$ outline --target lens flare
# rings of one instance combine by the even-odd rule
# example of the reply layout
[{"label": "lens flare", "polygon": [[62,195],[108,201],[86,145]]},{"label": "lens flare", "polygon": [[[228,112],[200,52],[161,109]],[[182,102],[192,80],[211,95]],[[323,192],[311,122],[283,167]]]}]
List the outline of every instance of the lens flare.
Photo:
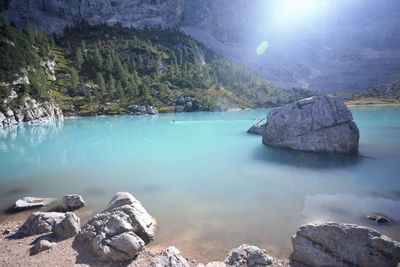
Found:
[{"label": "lens flare", "polygon": [[256,50],[256,54],[259,56],[265,53],[268,48],[269,45],[267,41],[262,41],[258,46]]}]

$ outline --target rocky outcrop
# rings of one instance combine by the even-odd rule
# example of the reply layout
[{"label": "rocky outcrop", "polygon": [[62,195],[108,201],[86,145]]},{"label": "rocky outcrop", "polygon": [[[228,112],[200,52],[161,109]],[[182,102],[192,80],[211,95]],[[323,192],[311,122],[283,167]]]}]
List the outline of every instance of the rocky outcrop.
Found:
[{"label": "rocky outcrop", "polygon": [[152,27],[162,27],[167,28],[176,26],[181,18],[183,0],[160,0],[152,1],[130,0],[114,1],[100,0],[87,0],[83,1],[77,0],[35,0],[28,3],[23,0],[11,0],[7,6],[8,8],[1,14],[17,25],[23,27],[27,19],[33,22],[41,29],[47,32],[53,32],[62,33],[63,28],[67,25],[70,25],[77,21],[85,20],[92,24],[106,23],[111,25],[118,22],[125,26],[130,26],[140,28],[145,26]]},{"label": "rocky outcrop", "polygon": [[263,137],[263,143],[270,146],[288,148],[301,151],[316,152],[357,153],[359,141],[359,131],[356,125],[353,121],[352,115],[342,100],[336,97],[326,96],[316,96],[292,103],[280,108],[273,109],[267,116],[267,125]]},{"label": "rocky outcrop", "polygon": [[3,101],[2,105],[0,105],[0,127],[14,125],[22,123],[28,123],[32,124],[37,123],[45,123],[54,122],[58,120],[63,120],[63,115],[61,109],[57,105],[52,102],[44,101],[46,102],[40,102],[33,99],[29,97],[24,98],[21,103],[11,105],[11,102],[16,101],[17,95],[13,90],[11,95]]},{"label": "rocky outcrop", "polygon": [[153,261],[151,263],[149,267],[190,267],[189,263],[186,260],[181,254],[179,250],[176,248],[172,246],[171,246],[166,249],[166,250],[162,252],[162,254]]},{"label": "rocky outcrop", "polygon": [[56,77],[55,73],[56,63],[54,59],[51,59],[47,58],[43,60],[42,59],[41,63],[40,63],[43,68],[44,69],[47,76],[51,81],[56,81]]},{"label": "rocky outcrop", "polygon": [[85,203],[81,195],[73,194],[71,195],[65,195],[62,200],[62,209],[65,211],[71,211],[76,210],[85,206]]},{"label": "rocky outcrop", "polygon": [[197,100],[190,97],[179,96],[176,100],[175,103],[175,111],[178,112],[192,112],[201,111],[203,108],[200,102]]},{"label": "rocky outcrop", "polygon": [[139,201],[134,198],[131,194],[124,192],[118,192],[112,199],[105,210],[90,220],[83,228],[79,236],[83,241],[88,243],[93,253],[102,261],[124,261],[132,259],[137,256],[138,253],[144,249],[145,244],[149,243],[154,238],[156,227],[156,221],[146,210]]},{"label": "rocky outcrop", "polygon": [[360,226],[349,224],[329,223],[315,224],[302,225],[292,238],[294,252],[290,255],[295,267],[298,262],[307,266],[361,266],[367,267],[371,266],[397,266],[400,261],[400,243],[396,242],[372,229]]},{"label": "rocky outcrop", "polygon": [[273,258],[267,254],[265,250],[258,248],[259,247],[243,244],[240,246],[232,250],[231,251],[225,261],[226,264],[230,266],[239,266],[256,267],[267,266],[272,264]]},{"label": "rocky outcrop", "polygon": [[158,111],[156,107],[147,105],[129,105],[127,108],[128,113],[132,115],[153,115],[158,114]]},{"label": "rocky outcrop", "polygon": [[54,201],[54,199],[50,198],[28,197],[30,196],[16,200],[14,208],[16,210],[28,209],[32,208],[45,206]]},{"label": "rocky outcrop", "polygon": [[55,226],[62,221],[65,217],[65,213],[53,212],[41,212],[33,212],[27,219],[24,224],[20,227],[19,232],[21,234],[27,236],[38,234],[48,233],[53,231]]}]

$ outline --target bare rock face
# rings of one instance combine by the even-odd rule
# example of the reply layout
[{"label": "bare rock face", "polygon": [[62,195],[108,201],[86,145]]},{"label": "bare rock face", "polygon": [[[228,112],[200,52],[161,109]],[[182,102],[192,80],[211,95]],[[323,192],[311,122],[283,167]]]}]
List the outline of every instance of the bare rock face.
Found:
[{"label": "bare rock face", "polygon": [[247,132],[252,134],[263,135],[265,131],[266,125],[267,124],[257,124],[252,126],[248,129],[248,131]]},{"label": "bare rock face", "polygon": [[171,246],[166,249],[166,250],[162,252],[162,254],[158,257],[151,263],[149,267],[190,267],[189,263],[186,260],[181,254],[179,250],[176,248],[172,246]]},{"label": "bare rock face", "polygon": [[145,209],[139,201],[134,198],[131,194],[124,192],[118,192],[112,199],[105,210],[90,220],[83,228],[79,237],[89,244],[94,254],[102,261],[113,261],[117,262],[130,260],[137,256],[139,252],[143,250],[145,245],[150,242],[154,238],[156,227],[156,221]]},{"label": "bare rock face", "polygon": [[39,28],[47,32],[56,32],[61,33],[63,28],[67,25],[70,25],[77,21],[85,20],[92,24],[97,24],[101,23],[114,24],[118,22],[125,26],[131,26],[140,28],[145,26],[154,27],[173,27],[177,25],[181,18],[183,0],[157,0],[153,1],[131,0],[121,0],[117,1],[101,0],[35,0],[27,2],[23,0],[11,0],[2,15],[19,26],[23,26],[27,19],[39,26]]},{"label": "bare rock face", "polygon": [[258,248],[259,247],[243,244],[240,246],[232,250],[231,251],[225,261],[226,264],[230,266],[243,266],[252,267],[267,266],[272,264],[273,258],[267,254],[265,250]]},{"label": "bare rock face", "polygon": [[73,194],[71,195],[65,195],[62,200],[62,209],[65,211],[69,211],[76,210],[85,206],[85,203],[81,195]]},{"label": "bare rock face", "polygon": [[12,103],[17,96],[16,92],[12,91],[11,95],[3,101],[3,105],[0,108],[0,127],[14,125],[22,123],[36,124],[37,123],[51,123],[59,120],[63,121],[63,115],[61,110],[55,103],[44,101],[46,102],[37,101],[29,97],[25,97],[21,103]]},{"label": "bare rock face", "polygon": [[400,261],[400,243],[396,242],[374,230],[369,228],[350,224],[328,223],[320,224],[309,224],[301,226],[292,238],[293,248],[294,250],[291,257],[294,266],[302,264],[308,266],[362,266],[366,267],[373,266],[397,266]]},{"label": "bare rock face", "polygon": [[352,115],[342,100],[336,97],[326,96],[315,96],[298,101],[273,110],[267,116],[267,123],[263,138],[263,143],[270,146],[288,148],[296,150],[311,152],[332,153],[358,153],[359,131],[356,125],[353,121]]},{"label": "bare rock face", "polygon": [[59,223],[55,225],[54,230],[54,234],[55,234],[57,238],[62,239],[62,240],[70,238],[80,233],[80,219],[78,216],[71,212],[66,212],[65,215],[64,219]]},{"label": "bare rock face", "polygon": [[27,236],[31,235],[47,233],[53,231],[56,225],[62,221],[65,217],[65,213],[53,212],[41,212],[33,212],[27,219],[24,224],[20,227],[19,232],[20,233]]}]

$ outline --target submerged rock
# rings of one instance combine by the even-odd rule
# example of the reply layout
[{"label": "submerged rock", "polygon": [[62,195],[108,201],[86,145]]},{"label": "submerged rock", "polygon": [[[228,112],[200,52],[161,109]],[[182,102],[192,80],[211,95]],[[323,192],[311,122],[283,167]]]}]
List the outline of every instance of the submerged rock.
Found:
[{"label": "submerged rock", "polygon": [[252,267],[267,266],[272,264],[273,258],[267,254],[265,250],[258,248],[259,247],[243,244],[240,246],[232,250],[231,251],[225,261],[226,264],[230,266],[243,266]]},{"label": "submerged rock", "polygon": [[40,252],[48,250],[53,248],[58,245],[57,244],[57,243],[42,239],[34,245],[31,249],[31,255],[34,255],[40,253]]},{"label": "submerged rock", "polygon": [[298,101],[273,110],[268,114],[267,119],[268,122],[263,137],[263,143],[270,146],[288,148],[296,150],[311,152],[358,153],[359,131],[356,125],[353,121],[352,115],[342,100],[336,97],[326,96],[315,96]]},{"label": "submerged rock", "polygon": [[59,223],[54,226],[54,234],[55,234],[57,238],[62,239],[62,240],[70,238],[80,233],[80,218],[75,214],[71,212],[67,212],[66,214],[65,212],[65,218]]},{"label": "submerged rock", "polygon": [[55,200],[51,198],[49,198],[29,197],[29,196],[17,200],[15,203],[14,209],[17,210],[26,209],[44,206],[49,204]]},{"label": "submerged rock", "polygon": [[162,254],[158,257],[151,263],[149,267],[190,267],[189,263],[186,260],[181,254],[179,250],[176,248],[172,246],[171,246],[166,249],[166,250],[162,252]]},{"label": "submerged rock", "polygon": [[104,211],[93,218],[83,227],[79,237],[89,243],[90,247],[95,255],[102,261],[124,261],[132,259],[137,256],[140,251],[144,249],[145,244],[149,243],[154,238],[156,227],[156,221],[145,209],[139,201],[134,198],[131,194],[124,192],[118,192],[112,199]]},{"label": "submerged rock", "polygon": [[24,224],[20,228],[18,232],[26,236],[51,232],[53,231],[55,226],[62,221],[65,217],[65,213],[53,212],[41,212],[37,211],[30,214]]},{"label": "submerged rock", "polygon": [[292,238],[292,242],[294,251],[291,255],[292,264],[300,263],[309,266],[362,266],[366,267],[381,266],[397,266],[400,261],[400,243],[396,242],[374,230],[369,228],[351,224],[325,223],[320,224],[316,223],[301,226]]},{"label": "submerged rock", "polygon": [[65,211],[71,211],[76,210],[80,208],[85,206],[85,203],[81,195],[73,194],[71,195],[65,195],[62,200],[62,209]]},{"label": "submerged rock", "polygon": [[264,124],[256,124],[249,128],[247,132],[252,134],[263,135],[265,131],[266,127],[266,126],[265,122]]},{"label": "submerged rock", "polygon": [[375,222],[379,224],[388,223],[392,221],[390,218],[382,214],[376,213],[371,213],[366,215],[366,218]]}]

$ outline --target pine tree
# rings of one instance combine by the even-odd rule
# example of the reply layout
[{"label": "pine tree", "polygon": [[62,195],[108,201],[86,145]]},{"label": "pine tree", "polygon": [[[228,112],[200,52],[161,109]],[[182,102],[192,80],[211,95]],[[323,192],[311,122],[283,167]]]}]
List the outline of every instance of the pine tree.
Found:
[{"label": "pine tree", "polygon": [[29,40],[31,43],[31,44],[35,43],[36,31],[33,25],[29,20],[26,25],[26,31],[29,38]]},{"label": "pine tree", "polygon": [[70,80],[72,89],[75,89],[78,85],[80,80],[79,77],[78,72],[73,68],[72,68],[70,73],[71,77]]},{"label": "pine tree", "polygon": [[98,69],[96,70],[101,70],[103,67],[103,59],[99,49],[97,45],[96,45],[94,49],[93,55],[93,59],[95,67],[96,68]]},{"label": "pine tree", "polygon": [[74,58],[76,67],[77,67],[79,70],[84,62],[84,60],[81,52],[80,49],[77,49],[75,52],[75,56]]},{"label": "pine tree", "polygon": [[112,74],[111,73],[109,74],[108,85],[107,92],[109,100],[110,98],[111,100],[114,95],[116,89],[115,80]]},{"label": "pine tree", "polygon": [[106,86],[103,76],[101,72],[97,72],[96,78],[97,84],[99,87],[100,91],[100,95],[105,95],[106,87]]},{"label": "pine tree", "polygon": [[118,81],[116,87],[116,98],[122,101],[124,101],[125,97],[124,89],[123,88],[120,81]]}]

